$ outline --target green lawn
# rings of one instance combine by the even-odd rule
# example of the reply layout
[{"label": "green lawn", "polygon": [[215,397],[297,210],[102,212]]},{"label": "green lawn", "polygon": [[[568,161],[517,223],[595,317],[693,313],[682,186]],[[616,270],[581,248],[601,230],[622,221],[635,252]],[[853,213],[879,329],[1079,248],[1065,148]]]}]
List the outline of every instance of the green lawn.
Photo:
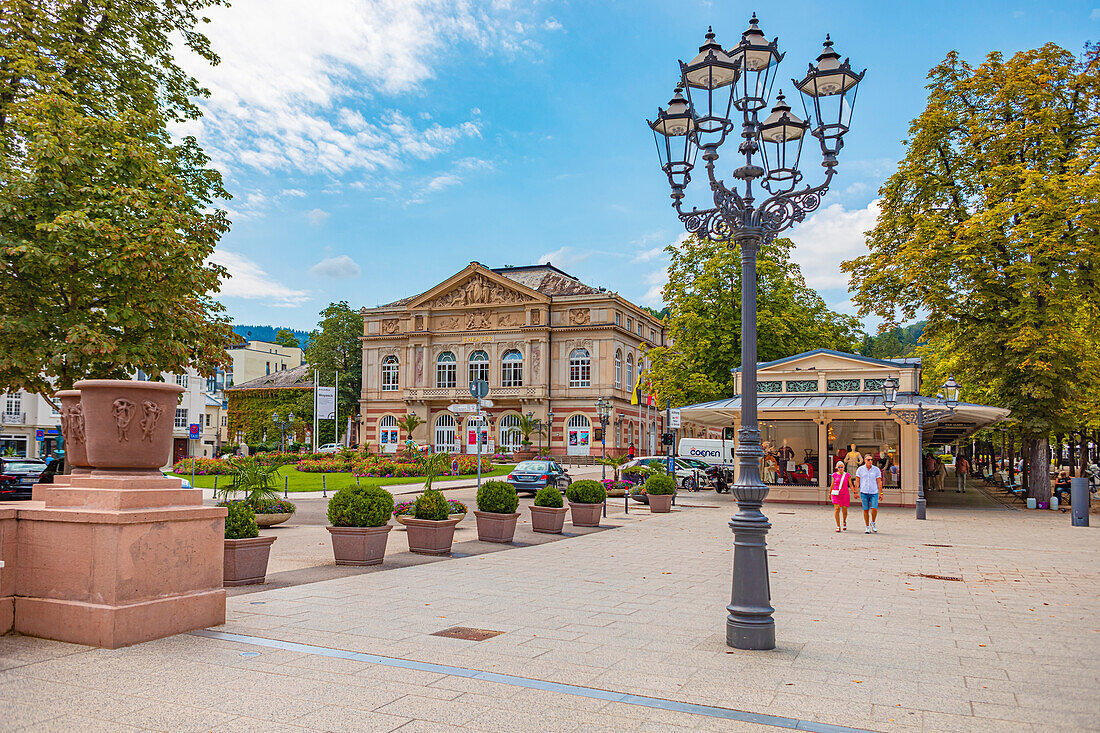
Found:
[{"label": "green lawn", "polygon": [[[349,473],[330,473],[324,474],[299,472],[292,465],[281,468],[278,483],[279,489],[283,488],[283,478],[287,478],[286,487],[288,492],[322,491],[322,476],[325,480],[325,488],[331,492],[355,483],[355,477]],[[415,477],[371,478],[360,478],[360,485],[383,485],[417,483],[422,483],[423,479]],[[208,476],[196,475],[193,484],[194,488],[213,488],[216,477],[219,489],[231,482],[229,476]],[[515,465],[496,465],[489,473],[482,473],[483,477],[491,477],[507,475]],[[476,473],[468,476],[443,476],[436,478],[435,483],[476,477]],[[191,475],[187,473],[172,474],[191,481]]]}]

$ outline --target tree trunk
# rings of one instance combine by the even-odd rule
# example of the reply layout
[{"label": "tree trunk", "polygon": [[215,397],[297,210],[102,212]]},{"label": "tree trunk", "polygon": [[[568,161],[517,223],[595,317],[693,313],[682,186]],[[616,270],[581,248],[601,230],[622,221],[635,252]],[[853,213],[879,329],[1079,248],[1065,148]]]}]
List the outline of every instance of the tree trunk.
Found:
[{"label": "tree trunk", "polygon": [[1055,436],[1055,443],[1056,457],[1054,463],[1056,469],[1059,469],[1063,463],[1064,437],[1062,433],[1057,433]]},{"label": "tree trunk", "polygon": [[1039,502],[1049,501],[1051,494],[1051,485],[1049,477],[1049,440],[1046,436],[1035,439],[1028,439],[1028,446],[1029,471],[1028,478],[1028,496],[1034,498]]},{"label": "tree trunk", "polygon": [[1008,458],[1007,469],[1008,480],[1010,484],[1014,484],[1016,481],[1015,458],[1015,439],[1013,435],[1009,434],[1007,457]]}]

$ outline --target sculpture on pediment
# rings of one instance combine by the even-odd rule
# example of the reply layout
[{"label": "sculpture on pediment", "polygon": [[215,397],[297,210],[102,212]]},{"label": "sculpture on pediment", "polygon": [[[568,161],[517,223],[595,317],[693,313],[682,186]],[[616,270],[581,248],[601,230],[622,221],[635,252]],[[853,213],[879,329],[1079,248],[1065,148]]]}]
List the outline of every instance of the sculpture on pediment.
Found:
[{"label": "sculpture on pediment", "polygon": [[532,297],[500,284],[478,273],[461,285],[442,295],[430,302],[430,307],[439,308],[486,304],[510,304],[531,301]]},{"label": "sculpture on pediment", "polygon": [[381,333],[388,335],[397,334],[399,323],[399,319],[383,319],[381,323]]},{"label": "sculpture on pediment", "polygon": [[590,321],[590,313],[589,309],[575,308],[577,309],[569,309],[568,316],[570,325],[578,326],[589,325]]},{"label": "sculpture on pediment", "polygon": [[490,312],[486,309],[476,309],[469,311],[466,315],[466,328],[469,330],[478,330],[490,328]]}]

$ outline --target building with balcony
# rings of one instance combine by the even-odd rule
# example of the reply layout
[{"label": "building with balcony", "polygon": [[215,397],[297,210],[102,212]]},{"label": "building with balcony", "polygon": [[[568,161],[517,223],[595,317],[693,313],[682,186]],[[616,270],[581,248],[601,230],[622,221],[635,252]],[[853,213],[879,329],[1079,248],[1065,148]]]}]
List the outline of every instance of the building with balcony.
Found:
[{"label": "building with balcony", "polygon": [[255,340],[249,340],[226,350],[232,361],[232,367],[225,372],[222,381],[226,386],[239,385],[281,371],[298,367],[304,363],[304,353],[301,348],[284,346],[271,342]]},{"label": "building with balcony", "polygon": [[60,416],[55,406],[41,396],[24,391],[14,391],[0,395],[0,455],[11,455],[30,458],[45,458],[52,454],[61,444],[59,428]]},{"label": "building with balcony", "polygon": [[[360,408],[361,444],[392,453],[409,438],[396,427],[399,416],[413,412],[425,421],[412,438],[447,452],[475,452],[479,424],[496,450],[518,449],[521,437],[514,429],[521,414],[529,413],[551,426],[543,440],[555,454],[599,455],[600,443],[595,403],[601,397],[611,402],[613,410],[606,438],[608,454],[650,441],[644,411],[630,405],[630,393],[648,346],[664,344],[663,324],[650,313],[613,292],[585,284],[550,264],[490,269],[476,262],[425,292],[378,307],[363,309],[363,375]],[[490,384],[485,425],[459,405],[471,405],[470,381],[484,379]]]}]

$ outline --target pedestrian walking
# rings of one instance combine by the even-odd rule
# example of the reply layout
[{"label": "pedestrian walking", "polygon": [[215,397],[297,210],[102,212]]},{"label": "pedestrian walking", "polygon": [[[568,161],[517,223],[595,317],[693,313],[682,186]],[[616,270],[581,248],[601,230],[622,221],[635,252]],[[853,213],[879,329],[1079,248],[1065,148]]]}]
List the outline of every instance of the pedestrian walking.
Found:
[{"label": "pedestrian walking", "polygon": [[[836,523],[836,532],[846,531],[846,525],[850,500],[850,492],[849,488],[851,476],[845,469],[845,461],[837,461],[832,475],[831,492],[832,501],[834,506],[834,516]],[[843,513],[843,528],[841,521],[841,513]]]},{"label": "pedestrian walking", "polygon": [[877,509],[883,486],[883,477],[880,469],[874,465],[872,456],[866,455],[864,459],[864,464],[857,469],[855,480],[860,496],[866,528],[865,533],[877,532]]},{"label": "pedestrian walking", "polygon": [[635,444],[631,441],[628,447],[628,460],[634,460],[635,454]]},{"label": "pedestrian walking", "polygon": [[966,478],[970,470],[970,463],[964,455],[960,455],[956,458],[955,465],[955,469],[957,484],[957,493],[965,493]]},{"label": "pedestrian walking", "polygon": [[937,455],[934,459],[934,477],[935,489],[942,492],[944,489],[944,483],[946,475],[946,467],[941,457]]}]

